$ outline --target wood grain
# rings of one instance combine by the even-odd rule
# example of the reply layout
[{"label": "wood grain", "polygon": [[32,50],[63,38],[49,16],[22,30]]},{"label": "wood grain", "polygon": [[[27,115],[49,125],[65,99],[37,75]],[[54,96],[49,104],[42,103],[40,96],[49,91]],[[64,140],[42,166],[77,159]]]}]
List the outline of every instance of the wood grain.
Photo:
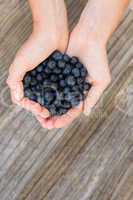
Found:
[{"label": "wood grain", "polygon": [[[30,34],[32,29],[32,21],[30,9],[26,0],[0,1],[0,95],[0,190],[0,199],[3,200],[101,200],[133,200],[133,103],[133,11],[129,8],[124,16],[122,21],[110,40],[108,46],[108,54],[110,67],[112,75],[112,82],[103,95],[89,118],[82,115],[68,127],[63,129],[49,131],[41,128],[39,124],[31,114],[11,104],[9,92],[5,82],[10,64],[17,51]],[[87,1],[88,0],[66,0],[68,10],[70,30],[74,27]]]}]

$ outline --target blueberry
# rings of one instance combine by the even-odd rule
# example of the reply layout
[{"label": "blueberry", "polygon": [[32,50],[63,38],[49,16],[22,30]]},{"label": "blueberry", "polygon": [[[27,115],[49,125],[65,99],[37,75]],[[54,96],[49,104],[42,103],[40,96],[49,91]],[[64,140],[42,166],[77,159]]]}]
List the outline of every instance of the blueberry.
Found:
[{"label": "blueberry", "polygon": [[43,98],[41,96],[37,96],[37,102],[41,105],[43,105]]},{"label": "blueberry", "polygon": [[66,83],[70,86],[74,86],[76,82],[75,78],[71,75],[66,78]]},{"label": "blueberry", "polygon": [[51,83],[51,85],[49,85],[50,88],[54,90],[55,90],[55,93],[58,88],[58,83]]},{"label": "blueberry", "polygon": [[36,70],[32,70],[31,73],[32,76],[36,76],[37,72]]},{"label": "blueberry", "polygon": [[61,103],[62,107],[65,108],[70,109],[71,107],[71,103],[65,100],[64,99]]},{"label": "blueberry", "polygon": [[53,102],[56,107],[60,107],[62,104],[61,105],[61,100],[59,99],[57,99]]},{"label": "blueberry", "polygon": [[42,85],[38,84],[39,85],[36,85],[35,89],[36,91],[40,91],[41,92],[43,88],[42,89]]},{"label": "blueberry", "polygon": [[68,110],[64,108],[60,108],[58,111],[57,115],[60,116],[66,114]]},{"label": "blueberry", "polygon": [[62,59],[63,55],[61,52],[57,51],[56,51],[52,54],[52,58],[53,58],[57,61]]},{"label": "blueberry", "polygon": [[66,94],[70,92],[70,87],[65,87],[63,91],[64,94]]},{"label": "blueberry", "polygon": [[60,69],[56,67],[55,67],[53,71],[53,73],[58,74],[62,73],[61,72],[61,69]]},{"label": "blueberry", "polygon": [[59,84],[60,84],[61,87],[65,87],[66,85],[66,84],[65,80],[60,80]]},{"label": "blueberry", "polygon": [[32,93],[31,89],[27,89],[25,90],[24,91],[24,96],[29,98],[32,94]]},{"label": "blueberry", "polygon": [[47,65],[49,69],[54,69],[56,66],[56,62],[52,60],[48,62]]},{"label": "blueberry", "polygon": [[72,67],[71,67],[70,63],[69,65],[68,63],[63,71],[64,76],[65,75],[69,75],[71,72]]},{"label": "blueberry", "polygon": [[33,86],[37,84],[37,80],[34,78],[32,78],[31,83],[30,82],[31,86]]},{"label": "blueberry", "polygon": [[46,74],[51,74],[52,71],[51,70],[49,67],[45,67],[44,71],[45,71]]},{"label": "blueberry", "polygon": [[37,101],[37,96],[35,94],[31,94],[30,97],[27,97],[32,101],[38,102]]},{"label": "blueberry", "polygon": [[65,114],[70,109],[75,106],[77,106],[80,102],[86,98],[87,92],[90,89],[91,85],[85,81],[87,74],[87,70],[80,62],[77,57],[74,57],[70,58],[67,54],[63,54],[59,51],[55,51],[55,52],[33,70],[27,73],[23,81],[24,85],[24,92],[25,96],[34,101],[39,103],[41,105],[48,109],[52,116],[53,115],[60,115],[58,116]]},{"label": "blueberry", "polygon": [[78,85],[84,82],[84,79],[80,77],[78,78],[77,79],[77,83]]},{"label": "blueberry", "polygon": [[45,72],[41,73],[41,74],[43,78],[43,79],[47,79],[48,78],[48,74],[47,74]]},{"label": "blueberry", "polygon": [[58,76],[56,74],[52,74],[50,77],[50,80],[54,82],[58,81]]},{"label": "blueberry", "polygon": [[59,60],[58,63],[58,67],[61,68],[65,68],[65,62],[61,60]]},{"label": "blueberry", "polygon": [[86,77],[88,73],[86,68],[82,68],[80,72],[81,72],[81,77]]},{"label": "blueberry", "polygon": [[41,64],[36,68],[37,72],[40,72],[40,74],[43,70],[43,65]]},{"label": "blueberry", "polygon": [[75,85],[70,89],[75,92],[75,91],[79,91],[79,86],[77,85]]},{"label": "blueberry", "polygon": [[47,88],[48,87],[50,87],[51,83],[52,82],[48,79],[45,79],[43,82],[43,86]]},{"label": "blueberry", "polygon": [[46,91],[48,92],[44,92],[44,99],[49,102],[53,101],[55,97],[55,93],[51,91]]},{"label": "blueberry", "polygon": [[80,83],[82,84],[79,84],[79,90],[83,91],[84,89],[84,84]]},{"label": "blueberry", "polygon": [[37,82],[38,81],[42,81],[43,79],[43,77],[39,72],[36,77]]},{"label": "blueberry", "polygon": [[72,70],[72,74],[77,78],[78,77],[80,77],[80,70],[77,68],[73,68]]},{"label": "blueberry", "polygon": [[57,113],[56,106],[55,105],[51,105],[48,109],[52,116],[56,115]]},{"label": "blueberry", "polygon": [[83,66],[79,61],[75,66],[80,69],[83,67]]},{"label": "blueberry", "polygon": [[63,79],[64,78],[63,74],[59,74],[59,79]]},{"label": "blueberry", "polygon": [[72,57],[70,62],[72,63],[70,64],[74,64],[74,65],[79,62],[78,58],[74,56],[75,57]]},{"label": "blueberry", "polygon": [[47,60],[46,60],[41,63],[43,66],[43,70],[47,65]]},{"label": "blueberry", "polygon": [[91,85],[89,83],[85,82],[83,86],[83,88],[85,91],[89,91],[91,87]]},{"label": "blueberry", "polygon": [[24,82],[29,83],[31,81],[31,77],[28,73],[24,78]]},{"label": "blueberry", "polygon": [[72,100],[71,98],[71,106],[74,107],[79,105],[80,101],[81,100],[77,98],[73,98]]},{"label": "blueberry", "polygon": [[70,57],[66,54],[63,55],[63,59],[65,62],[69,62],[70,61]]}]

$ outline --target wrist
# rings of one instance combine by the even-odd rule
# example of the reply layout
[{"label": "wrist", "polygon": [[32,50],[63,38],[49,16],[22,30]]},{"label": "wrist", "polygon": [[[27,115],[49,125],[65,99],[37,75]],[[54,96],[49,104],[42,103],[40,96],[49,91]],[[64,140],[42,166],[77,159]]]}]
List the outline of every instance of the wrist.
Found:
[{"label": "wrist", "polygon": [[107,43],[108,41],[107,37],[105,37],[100,34],[99,33],[98,29],[97,31],[94,31],[88,27],[85,23],[81,23],[83,22],[81,21],[80,20],[76,27],[74,31],[73,30],[73,35],[75,31],[76,39],[77,37],[80,44],[80,46],[86,46],[87,44],[96,46],[96,45],[102,48],[106,48]]}]

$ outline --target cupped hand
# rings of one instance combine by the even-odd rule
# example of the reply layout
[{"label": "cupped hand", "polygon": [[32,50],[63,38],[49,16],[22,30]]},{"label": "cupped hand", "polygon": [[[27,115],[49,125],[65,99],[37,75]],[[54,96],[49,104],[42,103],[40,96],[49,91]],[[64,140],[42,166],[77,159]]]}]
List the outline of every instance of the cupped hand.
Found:
[{"label": "cupped hand", "polygon": [[102,94],[110,82],[111,80],[110,72],[108,62],[106,49],[106,45],[95,37],[91,36],[91,37],[86,34],[84,29],[82,29],[82,25],[77,25],[73,32],[71,34],[69,43],[67,51],[68,54],[72,56],[77,56],[86,67],[89,73],[88,80],[92,85],[91,90],[90,90],[86,99],[84,102],[85,103],[81,102],[79,106],[73,109],[72,109],[66,114],[60,117],[51,117],[47,119],[43,119],[43,118],[39,116],[37,117],[40,122],[42,126],[50,129],[55,128],[60,128],[65,126],[69,124],[83,112],[84,112],[85,115],[89,115],[92,109],[95,105]]},{"label": "cupped hand", "polygon": [[50,18],[45,21],[37,22],[33,23],[33,31],[31,35],[21,48],[17,53],[15,58],[9,69],[9,75],[7,81],[7,83],[10,89],[12,101],[16,104],[17,104],[23,107],[37,115],[39,115],[45,118],[49,116],[49,113],[47,109],[41,107],[39,104],[29,100],[29,99],[25,98],[24,95],[23,85],[22,81],[26,73],[34,68],[44,60],[52,53],[57,49],[63,52],[66,50],[68,42],[68,33],[67,18],[66,13],[62,13],[62,17],[60,19],[60,16],[55,19],[55,16],[53,16],[53,20]]}]

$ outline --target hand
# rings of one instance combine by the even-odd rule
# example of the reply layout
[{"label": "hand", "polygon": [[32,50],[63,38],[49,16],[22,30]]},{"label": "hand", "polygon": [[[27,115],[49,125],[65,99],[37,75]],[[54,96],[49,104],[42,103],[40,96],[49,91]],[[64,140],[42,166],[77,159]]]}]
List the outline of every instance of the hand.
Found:
[{"label": "hand", "polygon": [[54,17],[48,17],[50,13],[46,13],[46,19],[45,21],[45,16],[43,16],[43,20],[33,22],[33,31],[30,37],[29,38],[18,52],[13,62],[10,67],[9,71],[9,75],[7,81],[7,83],[10,89],[12,101],[17,104],[20,105],[30,111],[45,118],[49,116],[49,111],[44,108],[42,108],[39,104],[29,100],[26,98],[24,98],[23,87],[22,81],[26,73],[34,68],[44,60],[54,51],[57,49],[63,52],[66,50],[68,41],[68,35],[67,18],[66,14],[65,7],[62,8],[62,13],[59,14],[61,15],[55,15],[57,16],[51,15]]},{"label": "hand", "polygon": [[81,24],[79,24],[74,30],[71,35],[67,52],[70,55],[79,57],[82,62],[87,68],[89,75],[88,79],[89,81],[92,85],[92,87],[88,94],[87,98],[84,103],[82,101],[81,104],[76,108],[72,109],[66,114],[60,117],[54,117],[47,119],[43,119],[42,117],[38,117],[38,120],[41,122],[42,126],[49,128],[60,128],[69,124],[76,118],[80,115],[81,112],[84,112],[84,114],[89,115],[92,109],[110,82],[111,80],[110,74],[107,57],[106,48],[105,44],[95,38],[91,37],[90,38],[84,34],[86,30],[82,29],[83,28]]}]

